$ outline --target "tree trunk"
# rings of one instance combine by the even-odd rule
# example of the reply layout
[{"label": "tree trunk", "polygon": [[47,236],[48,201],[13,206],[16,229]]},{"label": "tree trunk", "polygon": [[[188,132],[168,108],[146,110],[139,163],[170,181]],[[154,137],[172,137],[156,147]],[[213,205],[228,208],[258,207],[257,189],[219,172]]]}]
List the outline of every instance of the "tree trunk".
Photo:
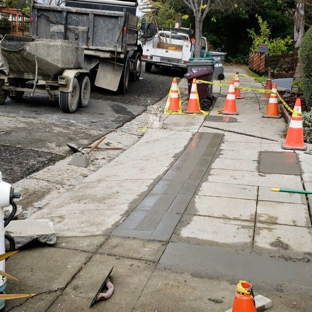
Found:
[{"label": "tree trunk", "polygon": [[295,51],[294,55],[295,61],[295,72],[294,76],[295,80],[299,80],[299,82],[302,78],[302,74],[301,65],[299,54],[299,49],[301,45],[302,40],[304,36],[305,16],[305,1],[307,0],[296,0],[296,8],[294,18],[294,35]]},{"label": "tree trunk", "polygon": [[198,16],[195,16],[195,57],[200,57],[201,50],[201,46],[202,28],[202,24],[203,24],[201,20],[200,16],[196,15]]}]

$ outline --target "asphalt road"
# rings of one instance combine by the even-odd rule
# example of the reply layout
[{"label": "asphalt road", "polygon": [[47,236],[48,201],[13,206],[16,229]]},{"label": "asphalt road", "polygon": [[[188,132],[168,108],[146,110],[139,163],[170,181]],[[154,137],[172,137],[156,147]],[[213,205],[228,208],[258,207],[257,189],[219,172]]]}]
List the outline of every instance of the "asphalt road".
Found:
[{"label": "asphalt road", "polygon": [[46,96],[32,96],[26,94],[21,100],[15,101],[7,99],[4,105],[0,105],[0,170],[3,176],[3,180],[12,184],[67,156],[71,152],[65,143],[69,143],[79,146],[87,146],[104,135],[122,126],[144,112],[149,105],[153,105],[167,94],[173,77],[178,77],[182,74],[178,71],[173,71],[158,69],[153,69],[152,73],[146,73],[142,71],[141,79],[137,82],[130,82],[128,92],[125,96],[101,89],[96,89],[92,91],[89,107],[80,109],[73,114],[66,114],[61,111],[58,104],[58,99],[52,101]]}]

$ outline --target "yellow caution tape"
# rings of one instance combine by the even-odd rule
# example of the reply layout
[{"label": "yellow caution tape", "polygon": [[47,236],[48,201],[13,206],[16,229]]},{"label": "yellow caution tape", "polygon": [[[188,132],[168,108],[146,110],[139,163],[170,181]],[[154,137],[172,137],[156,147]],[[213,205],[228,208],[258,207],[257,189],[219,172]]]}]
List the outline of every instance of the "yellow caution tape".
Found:
[{"label": "yellow caution tape", "polygon": [[[302,114],[297,111],[292,109],[284,100],[280,95],[279,93],[271,90],[266,89],[254,88],[246,87],[238,86],[240,87],[235,87],[236,89],[240,89],[240,90],[257,92],[262,93],[277,94],[278,97],[281,102],[285,108],[295,116],[302,116]],[[213,81],[197,80],[198,83],[209,84],[216,86],[227,87],[231,86],[229,85],[231,84],[221,83],[217,83]]]}]

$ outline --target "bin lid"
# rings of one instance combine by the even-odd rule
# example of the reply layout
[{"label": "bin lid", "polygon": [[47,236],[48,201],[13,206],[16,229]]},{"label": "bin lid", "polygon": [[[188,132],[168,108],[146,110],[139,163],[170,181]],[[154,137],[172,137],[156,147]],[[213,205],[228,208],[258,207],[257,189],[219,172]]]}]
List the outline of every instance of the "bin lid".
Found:
[{"label": "bin lid", "polygon": [[210,62],[208,61],[214,62],[214,58],[212,57],[204,57],[202,58],[190,58],[189,61],[191,62],[195,61],[206,62]]},{"label": "bin lid", "polygon": [[200,69],[194,72],[190,72],[185,74],[184,77],[185,79],[186,77],[189,81],[189,79],[198,78],[202,76],[205,76],[213,74],[213,70],[209,69]]},{"label": "bin lid", "polygon": [[223,52],[213,51],[208,51],[207,54],[208,52],[211,57],[211,55],[218,56],[223,56],[227,54],[227,52]]}]

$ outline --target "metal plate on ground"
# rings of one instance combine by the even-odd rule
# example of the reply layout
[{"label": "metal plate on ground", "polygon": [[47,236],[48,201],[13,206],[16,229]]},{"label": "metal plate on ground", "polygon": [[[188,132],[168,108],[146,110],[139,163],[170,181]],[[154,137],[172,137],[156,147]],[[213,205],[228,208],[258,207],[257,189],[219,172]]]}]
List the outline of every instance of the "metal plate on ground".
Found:
[{"label": "metal plate on ground", "polygon": [[301,175],[301,169],[297,157],[296,153],[292,152],[274,152],[264,151],[259,153],[258,164],[259,162],[259,173],[278,174]]},{"label": "metal plate on ground", "polygon": [[237,118],[232,117],[228,116],[210,116],[210,114],[207,118],[207,121],[216,122],[221,122],[232,123],[237,122]]}]

